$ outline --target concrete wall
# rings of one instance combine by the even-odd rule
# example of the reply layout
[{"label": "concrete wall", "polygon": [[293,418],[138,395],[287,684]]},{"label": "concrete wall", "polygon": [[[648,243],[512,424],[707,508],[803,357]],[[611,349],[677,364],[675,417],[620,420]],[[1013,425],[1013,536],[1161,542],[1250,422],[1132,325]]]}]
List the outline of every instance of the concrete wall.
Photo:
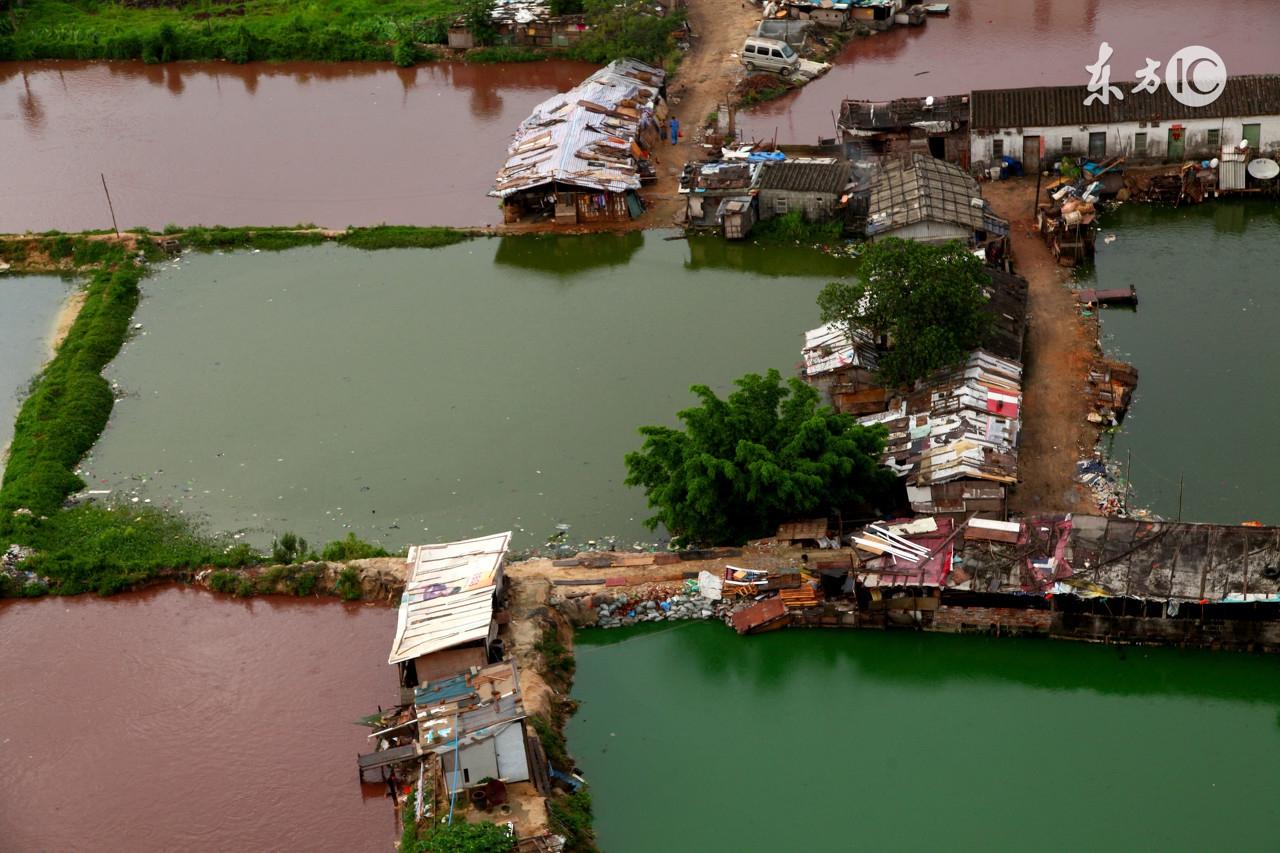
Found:
[{"label": "concrete wall", "polygon": [[[1153,123],[1130,122],[1110,125],[1008,128],[997,131],[972,131],[970,135],[970,157],[973,164],[993,162],[993,139],[1003,139],[1004,155],[1023,161],[1023,139],[1028,136],[1040,136],[1044,142],[1044,161],[1055,161],[1067,153],[1073,156],[1088,156],[1090,132],[1106,132],[1106,157],[1121,155],[1133,160],[1164,161],[1167,157],[1169,129],[1175,125],[1182,125],[1183,157],[1173,159],[1206,159],[1219,155],[1221,146],[1235,144],[1242,139],[1244,124],[1261,124],[1260,151],[1264,153],[1280,150],[1280,116],[1255,116],[1229,119],[1186,119]],[[1209,130],[1219,130],[1219,145],[1211,146],[1208,140]],[[1139,151],[1136,144],[1136,136],[1146,133],[1146,151]],[[1072,139],[1069,152],[1063,149],[1063,138]]]},{"label": "concrete wall", "polygon": [[1243,650],[1280,650],[1280,622],[1260,620],[1199,620],[1192,618],[1162,618],[1107,616],[1071,613],[1055,613],[1051,634],[1056,637],[1120,643],[1143,643]]},{"label": "concrete wall", "polygon": [[902,239],[923,242],[944,242],[957,239],[966,243],[974,238],[973,232],[969,229],[962,226],[941,222],[926,221],[903,227],[875,234],[870,239],[874,241],[890,237],[898,237]]},{"label": "concrete wall", "polygon": [[835,195],[822,193],[804,193],[784,190],[762,189],[759,192],[759,214],[761,220],[767,220],[795,210],[801,210],[805,219],[812,222],[827,220],[833,218],[837,199]]}]

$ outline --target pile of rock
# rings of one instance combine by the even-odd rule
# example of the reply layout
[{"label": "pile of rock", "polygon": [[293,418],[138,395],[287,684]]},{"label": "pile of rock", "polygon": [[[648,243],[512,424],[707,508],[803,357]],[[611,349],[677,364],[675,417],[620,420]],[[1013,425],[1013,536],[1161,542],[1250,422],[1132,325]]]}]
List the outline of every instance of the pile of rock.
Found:
[{"label": "pile of rock", "polygon": [[624,595],[609,599],[598,600],[596,626],[603,628],[623,627],[639,623],[676,620],[723,619],[731,612],[731,606],[723,601],[717,602],[711,601],[698,594],[679,592],[664,598],[633,599]]}]

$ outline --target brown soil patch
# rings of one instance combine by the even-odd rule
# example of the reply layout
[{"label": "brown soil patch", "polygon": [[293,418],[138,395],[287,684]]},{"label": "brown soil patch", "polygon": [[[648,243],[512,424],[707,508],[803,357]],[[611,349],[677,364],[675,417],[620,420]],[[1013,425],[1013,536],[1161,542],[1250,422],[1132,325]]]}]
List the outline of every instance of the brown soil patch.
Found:
[{"label": "brown soil patch", "polygon": [[85,302],[87,294],[85,290],[79,289],[70,294],[64,302],[55,320],[53,330],[48,343],[48,358],[52,359],[67,336]]},{"label": "brown soil patch", "polygon": [[1070,271],[1059,265],[1035,229],[1035,178],[1023,178],[984,184],[983,193],[997,214],[1009,221],[1016,271],[1027,279],[1029,323],[1024,358],[1022,425],[1019,450],[1019,480],[1010,498],[1011,513],[1054,511],[1086,512],[1096,510],[1087,491],[1075,478],[1076,461],[1091,454],[1098,431],[1086,420],[1089,406],[1085,395],[1090,363],[1097,349],[1097,326],[1081,316],[1069,287]]}]

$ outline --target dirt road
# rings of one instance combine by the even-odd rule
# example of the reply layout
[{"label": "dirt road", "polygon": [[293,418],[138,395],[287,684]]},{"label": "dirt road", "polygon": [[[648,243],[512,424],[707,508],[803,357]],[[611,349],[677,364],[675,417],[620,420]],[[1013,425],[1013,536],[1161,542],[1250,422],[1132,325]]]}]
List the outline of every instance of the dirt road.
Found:
[{"label": "dirt road", "polygon": [[671,224],[685,210],[678,192],[679,177],[686,162],[703,159],[703,150],[696,140],[707,116],[726,98],[743,73],[737,54],[744,40],[759,20],[760,8],[741,0],[689,0],[688,18],[693,35],[691,44],[675,76],[668,84],[669,106],[672,114],[680,120],[683,136],[675,146],[664,142],[657,151],[658,181],[645,195],[651,210],[643,219],[641,227],[662,227]]},{"label": "dirt road", "polygon": [[1010,222],[1015,270],[1029,281],[1028,308],[1030,316],[1024,359],[1022,426],[1019,451],[1019,481],[1010,500],[1011,513],[1054,511],[1096,512],[1087,492],[1075,479],[1075,461],[1088,455],[1096,441],[1097,431],[1086,419],[1088,408],[1084,393],[1090,364],[1097,345],[1097,329],[1082,318],[1067,287],[1070,271],[1059,265],[1035,230],[1034,216],[1035,180],[1026,178],[983,184],[983,193],[997,214]]}]

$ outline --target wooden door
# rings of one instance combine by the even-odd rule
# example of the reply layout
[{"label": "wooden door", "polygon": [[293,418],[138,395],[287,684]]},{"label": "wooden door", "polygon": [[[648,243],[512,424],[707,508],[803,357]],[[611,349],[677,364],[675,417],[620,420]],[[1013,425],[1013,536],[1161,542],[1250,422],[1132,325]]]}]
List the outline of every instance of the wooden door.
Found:
[{"label": "wooden door", "polygon": [[1040,171],[1040,147],[1041,137],[1037,135],[1023,137],[1023,147],[1022,158],[1024,171],[1028,173],[1032,173]]},{"label": "wooden door", "polygon": [[1178,161],[1183,159],[1184,153],[1184,144],[1183,135],[1180,128],[1170,128],[1168,131],[1166,160],[1171,161]]}]

